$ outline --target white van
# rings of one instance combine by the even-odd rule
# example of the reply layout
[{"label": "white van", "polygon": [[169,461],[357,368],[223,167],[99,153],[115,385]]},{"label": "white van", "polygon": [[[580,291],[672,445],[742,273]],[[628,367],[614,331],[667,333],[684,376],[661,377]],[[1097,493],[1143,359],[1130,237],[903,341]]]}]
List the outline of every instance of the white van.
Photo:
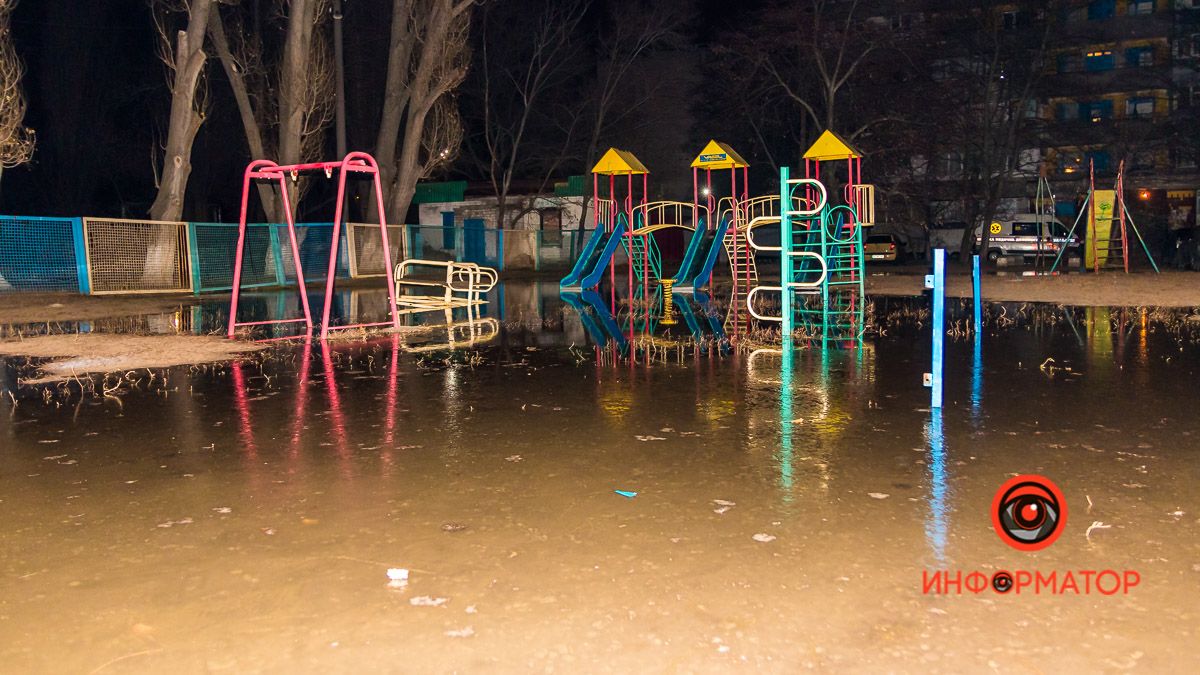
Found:
[{"label": "white van", "polygon": [[[1078,257],[1080,253],[1080,237],[1073,234],[1068,242],[1068,228],[1052,216],[1044,214],[1019,214],[1011,218],[993,221],[989,226],[989,244],[986,254],[987,260],[994,261],[1002,257],[1012,256],[1033,257],[1040,255],[1045,256],[1057,256],[1061,247],[1067,249],[1065,257]],[[975,247],[978,251],[982,243],[982,226],[976,226]]]}]

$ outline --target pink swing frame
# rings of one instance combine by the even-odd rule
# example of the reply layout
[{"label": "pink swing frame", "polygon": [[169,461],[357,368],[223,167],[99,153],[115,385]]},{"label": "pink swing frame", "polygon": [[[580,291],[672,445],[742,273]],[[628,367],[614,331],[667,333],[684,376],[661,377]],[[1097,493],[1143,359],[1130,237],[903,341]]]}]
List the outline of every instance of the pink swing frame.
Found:
[{"label": "pink swing frame", "polygon": [[[400,318],[397,308],[391,256],[378,164],[371,155],[361,152],[351,152],[340,161],[287,165],[281,166],[270,160],[255,160],[248,165],[244,173],[239,229],[227,334],[232,339],[238,327],[304,322],[307,329],[305,335],[311,334],[313,322],[306,291],[295,227],[295,217],[288,194],[287,178],[296,176],[302,172],[322,171],[330,178],[334,171],[338,171],[338,187],[321,324],[320,339],[327,339],[331,330],[385,326],[400,328]],[[304,317],[243,322],[236,321],[246,234],[248,205],[251,185],[254,180],[278,181],[283,203],[297,285]],[[335,281],[340,235],[343,222],[347,176],[351,173],[367,174],[372,178],[378,214],[391,316],[390,321],[330,326],[330,315]]]}]

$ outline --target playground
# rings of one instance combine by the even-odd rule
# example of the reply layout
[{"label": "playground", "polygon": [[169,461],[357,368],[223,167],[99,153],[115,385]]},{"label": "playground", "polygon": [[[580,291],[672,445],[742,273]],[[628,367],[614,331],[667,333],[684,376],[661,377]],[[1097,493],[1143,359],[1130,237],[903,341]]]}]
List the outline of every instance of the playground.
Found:
[{"label": "playground", "polygon": [[[253,223],[253,202],[269,185],[284,202],[297,174],[333,181],[342,196],[350,179],[380,185],[369,154],[295,167],[255,161],[244,172],[240,222],[222,227],[219,263],[180,243],[178,277],[220,288],[205,294],[1,295],[0,493],[5,510],[0,655],[13,670],[91,672],[377,670],[451,671],[634,671],[649,662],[687,670],[993,670],[1157,670],[1195,661],[1197,542],[1192,384],[1200,371],[1200,303],[1185,274],[1126,274],[1124,248],[1089,257],[1090,271],[1060,277],[946,272],[941,250],[932,266],[882,273],[864,263],[863,242],[874,221],[874,187],[864,181],[863,156],[829,131],[763,195],[750,194],[747,161],[724,142],[710,140],[691,162],[692,195],[652,201],[652,174],[633,152],[612,148],[593,168],[591,226],[561,279],[507,278],[503,265],[429,254],[406,225],[347,224],[340,196],[329,224]],[[988,510],[998,487],[1017,472],[1052,475],[1069,505],[1069,522],[1054,545],[1031,555],[996,536]],[[1126,592],[1050,593],[932,589],[931,574],[1110,569],[1138,575]],[[1107,241],[1124,236],[1118,205]]]},{"label": "playground", "polygon": [[[923,300],[880,300],[874,314],[885,329],[860,350],[800,350],[782,370],[783,354],[694,352],[645,364],[599,361],[580,316],[551,282],[511,282],[487,295],[502,330],[492,342],[468,348],[474,359],[450,349],[408,355],[404,335],[380,335],[361,341],[283,343],[225,365],[123,373],[87,397],[25,390],[3,415],[4,581],[3,657],[13,670],[162,670],[388,669],[400,652],[413,670],[572,670],[601,662],[621,671],[665,659],[703,670],[877,669],[899,662],[941,673],[978,669],[1149,669],[1193,659],[1195,599],[1182,591],[1197,574],[1196,521],[1188,491],[1197,478],[1190,453],[1196,330],[1185,321],[1128,310],[1004,306],[991,307],[979,352],[966,337],[947,342],[946,407],[934,425],[912,345],[929,339],[917,315]],[[1143,580],[1128,596],[924,595],[921,574],[933,568],[1021,568],[1030,557],[1003,544],[987,524],[986,505],[1014,464],[1056,476],[1073,508],[1070,528],[1035,564],[1047,569],[1137,568]],[[224,329],[219,301],[198,307],[205,333]],[[951,324],[969,314],[969,305],[950,304]],[[1020,641],[995,641],[997,627],[1022,634]],[[1087,649],[1071,655],[1056,647],[1068,641]],[[388,576],[393,568],[408,571],[402,586]]]}]

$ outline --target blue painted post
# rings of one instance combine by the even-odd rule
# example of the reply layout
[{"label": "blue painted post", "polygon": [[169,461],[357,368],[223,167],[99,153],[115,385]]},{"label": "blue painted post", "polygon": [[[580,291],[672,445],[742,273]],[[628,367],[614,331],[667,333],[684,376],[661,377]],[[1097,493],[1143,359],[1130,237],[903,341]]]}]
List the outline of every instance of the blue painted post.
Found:
[{"label": "blue painted post", "polygon": [[943,367],[945,330],[944,297],[945,249],[934,249],[934,272],[932,276],[932,307],[933,323],[931,376],[930,380],[932,408],[941,408],[943,401]]},{"label": "blue painted post", "polygon": [[982,322],[981,276],[980,256],[976,253],[972,258],[973,267],[972,270],[973,294],[974,323],[975,333],[977,337],[980,333]]},{"label": "blue painted post", "polygon": [[84,294],[90,294],[90,276],[87,261],[87,251],[82,218],[72,218],[71,224],[74,252],[74,257],[77,275],[79,293]]},{"label": "blue painted post", "polygon": [[190,275],[193,295],[200,296],[202,281],[201,283],[200,251],[197,238],[196,225],[189,221],[186,225],[186,233],[188,242]]},{"label": "blue painted post", "polygon": [[790,196],[791,188],[789,167],[783,165],[780,169],[780,209],[781,284],[782,335],[786,339],[793,334],[794,328],[793,296],[790,286],[794,278],[793,267],[793,258],[790,254],[793,248],[793,237],[792,218],[789,214],[791,202]]}]

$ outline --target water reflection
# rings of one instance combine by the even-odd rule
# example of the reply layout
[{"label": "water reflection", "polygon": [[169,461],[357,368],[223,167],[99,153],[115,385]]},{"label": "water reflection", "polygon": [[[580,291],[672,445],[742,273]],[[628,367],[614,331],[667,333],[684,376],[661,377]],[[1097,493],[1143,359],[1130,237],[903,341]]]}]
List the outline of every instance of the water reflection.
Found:
[{"label": "water reflection", "polygon": [[945,552],[948,528],[948,515],[949,505],[947,464],[942,415],[944,410],[940,408],[931,408],[925,430],[925,439],[928,452],[927,461],[929,476],[928,514],[925,521],[925,536],[931,551],[939,564],[945,564]]}]

